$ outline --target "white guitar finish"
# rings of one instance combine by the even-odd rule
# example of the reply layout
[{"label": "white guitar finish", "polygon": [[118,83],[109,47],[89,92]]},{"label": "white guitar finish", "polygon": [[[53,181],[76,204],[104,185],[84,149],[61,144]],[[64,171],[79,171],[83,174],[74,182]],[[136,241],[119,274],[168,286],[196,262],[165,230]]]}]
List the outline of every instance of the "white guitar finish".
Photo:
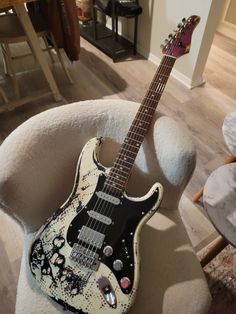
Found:
[{"label": "white guitar finish", "polygon": [[[159,196],[154,207],[150,209],[148,214],[141,220],[134,236],[134,241],[133,245],[135,261],[134,266],[135,274],[133,287],[131,293],[127,294],[123,293],[117,280],[113,273],[105,264],[101,263],[97,271],[89,270],[71,259],[70,256],[72,250],[66,240],[66,235],[68,227],[70,223],[78,213],[78,206],[80,211],[88,203],[95,191],[100,173],[103,173],[102,168],[108,173],[110,168],[105,168],[97,161],[97,156],[101,142],[100,138],[94,138],[87,143],[81,153],[78,163],[75,182],[72,194],[63,206],[54,215],[39,231],[36,237],[36,244],[32,249],[30,260],[30,264],[31,270],[38,284],[45,293],[57,301],[63,300],[63,305],[69,305],[69,308],[77,313],[101,314],[122,313],[126,313],[132,304],[134,300],[138,285],[139,278],[139,262],[138,239],[141,228],[157,209],[160,203],[163,194],[162,187],[159,183],[154,184],[148,194],[141,198],[129,198],[138,202],[147,199],[159,190]],[[103,277],[107,278],[111,284],[117,300],[117,307],[113,308],[107,303],[98,286],[98,280]],[[60,269],[60,265],[64,264],[63,269]],[[77,279],[77,285],[73,284]],[[88,281],[83,284],[83,280]],[[82,309],[77,311],[74,309]]]}]

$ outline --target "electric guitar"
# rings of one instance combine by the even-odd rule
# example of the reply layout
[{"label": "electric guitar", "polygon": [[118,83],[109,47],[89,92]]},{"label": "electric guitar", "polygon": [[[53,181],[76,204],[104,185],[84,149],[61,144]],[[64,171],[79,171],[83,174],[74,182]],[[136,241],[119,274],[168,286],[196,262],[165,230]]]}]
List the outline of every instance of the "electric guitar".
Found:
[{"label": "electric guitar", "polygon": [[197,16],[192,16],[187,19],[183,19],[174,35],[170,35],[162,46],[163,58],[120,149],[112,167],[106,169],[98,160],[98,153],[102,142],[102,138],[94,138],[87,142],[80,155],[78,162],[74,186],[71,194],[68,199],[39,230],[33,243],[29,255],[29,263],[31,271],[41,289],[49,296],[67,309],[79,314],[115,314],[126,313],[134,301],[138,286],[140,261],[139,250],[139,236],[142,227],[158,209],[163,195],[163,189],[160,183],[155,183],[147,194],[140,198],[129,197],[125,191],[129,176],[137,154],[152,121],[158,103],[175,62],[177,58],[189,52],[192,33],[201,18]]}]

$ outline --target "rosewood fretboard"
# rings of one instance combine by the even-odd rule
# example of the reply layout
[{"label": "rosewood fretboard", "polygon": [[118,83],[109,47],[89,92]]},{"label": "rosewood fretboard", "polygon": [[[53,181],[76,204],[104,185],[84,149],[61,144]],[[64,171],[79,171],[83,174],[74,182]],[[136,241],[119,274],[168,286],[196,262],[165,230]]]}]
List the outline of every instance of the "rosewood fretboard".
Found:
[{"label": "rosewood fretboard", "polygon": [[110,171],[109,175],[106,180],[105,185],[107,188],[111,188],[116,191],[120,192],[124,190],[128,181],[129,176],[134,163],[134,162],[144,138],[148,131],[154,115],[155,111],[164,89],[169,77],[174,64],[177,58],[165,55],[162,60],[146,94],[137,113],[121,147],[119,151],[116,159],[113,166]]}]

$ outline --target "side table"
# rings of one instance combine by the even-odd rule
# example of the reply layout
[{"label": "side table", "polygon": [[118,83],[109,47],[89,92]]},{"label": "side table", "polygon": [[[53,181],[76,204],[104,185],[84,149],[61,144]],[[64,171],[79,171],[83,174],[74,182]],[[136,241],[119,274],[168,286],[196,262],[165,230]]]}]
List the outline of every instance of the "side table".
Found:
[{"label": "side table", "polygon": [[[205,261],[204,264],[208,263],[215,256],[229,243],[236,247],[236,163],[234,162],[222,166],[215,170],[209,177],[204,187],[203,200],[204,206],[206,209],[210,219],[217,230],[222,236],[216,245],[208,252],[208,256]],[[223,125],[222,130],[225,141],[229,149],[233,156],[236,156],[236,110],[226,116]],[[211,253],[213,249],[214,254]]]},{"label": "side table", "polygon": [[[224,121],[222,129],[225,142],[228,147],[229,151],[231,152],[231,156],[228,157],[224,162],[224,164],[229,164],[233,162],[236,162],[236,110],[227,115]],[[197,193],[193,195],[192,200],[193,202],[197,202],[202,196],[204,192],[204,187],[202,187]]]}]

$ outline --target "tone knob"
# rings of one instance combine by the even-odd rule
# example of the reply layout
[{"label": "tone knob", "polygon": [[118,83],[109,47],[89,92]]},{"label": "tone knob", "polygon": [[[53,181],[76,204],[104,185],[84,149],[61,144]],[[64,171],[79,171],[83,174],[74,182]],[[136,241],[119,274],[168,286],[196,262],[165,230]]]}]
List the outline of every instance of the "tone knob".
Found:
[{"label": "tone knob", "polygon": [[115,271],[121,271],[123,267],[123,262],[122,261],[117,259],[117,261],[116,259],[113,263],[113,267]]},{"label": "tone knob", "polygon": [[130,287],[131,283],[129,278],[127,277],[123,277],[122,279],[121,277],[120,284],[123,289],[128,289]]},{"label": "tone knob", "polygon": [[113,248],[110,246],[105,246],[103,250],[104,255],[108,257],[112,255],[113,253]]}]

